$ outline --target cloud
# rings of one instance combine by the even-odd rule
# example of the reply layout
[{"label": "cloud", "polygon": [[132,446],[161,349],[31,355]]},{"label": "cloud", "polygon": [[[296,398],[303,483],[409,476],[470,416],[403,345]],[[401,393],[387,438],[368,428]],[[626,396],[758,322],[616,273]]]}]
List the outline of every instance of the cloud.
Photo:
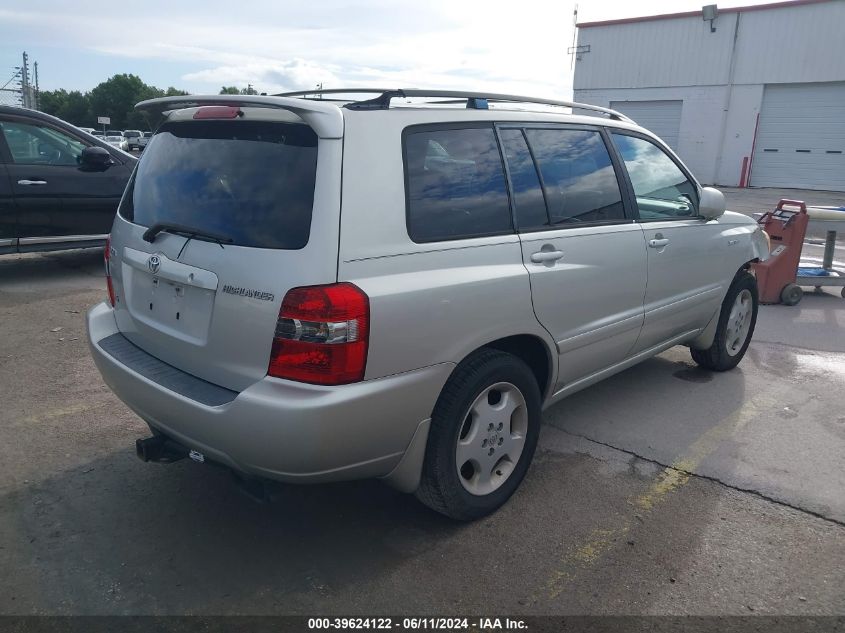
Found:
[{"label": "cloud", "polygon": [[[266,92],[311,88],[319,82],[326,87],[359,86],[399,86],[459,88],[531,93],[561,99],[572,89],[566,48],[571,42],[572,5],[541,0],[522,0],[518,5],[500,0],[426,0],[323,0],[319,3],[251,0],[248,7],[222,0],[206,0],[199,11],[194,4],[147,0],[141,5],[122,5],[120,14],[101,14],[92,0],[81,0],[71,7],[56,0],[47,0],[21,11],[0,10],[0,40],[8,29],[21,39],[45,45],[84,49],[100,54],[154,63],[166,70],[168,64],[179,64],[181,75],[167,82],[195,91],[217,91],[222,84],[244,86],[249,83]],[[144,38],[126,38],[128,24]]]},{"label": "cloud", "polygon": [[258,62],[250,61],[237,65],[222,65],[182,75],[182,79],[192,82],[227,85],[232,84],[242,86],[248,83],[261,86],[263,90],[270,92],[279,92],[287,90],[314,88],[319,82],[327,86],[340,84],[341,80],[336,73],[340,69],[335,66],[330,68],[312,61],[297,58],[286,62]]}]

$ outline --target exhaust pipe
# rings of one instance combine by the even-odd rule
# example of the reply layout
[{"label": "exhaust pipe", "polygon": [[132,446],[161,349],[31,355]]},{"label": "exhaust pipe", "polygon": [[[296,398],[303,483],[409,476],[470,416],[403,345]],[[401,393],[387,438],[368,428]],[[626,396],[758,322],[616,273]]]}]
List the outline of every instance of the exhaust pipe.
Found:
[{"label": "exhaust pipe", "polygon": [[182,459],[188,456],[189,450],[184,446],[162,435],[158,435],[143,439],[136,439],[136,454],[138,458],[145,462],[171,463]]}]

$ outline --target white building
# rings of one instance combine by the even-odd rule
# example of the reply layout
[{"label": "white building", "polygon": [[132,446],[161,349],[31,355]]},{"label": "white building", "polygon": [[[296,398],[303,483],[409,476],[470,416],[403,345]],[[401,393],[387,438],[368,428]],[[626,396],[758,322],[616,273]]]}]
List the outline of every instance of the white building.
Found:
[{"label": "white building", "polygon": [[799,0],[739,8],[718,8],[712,23],[706,19],[708,6],[703,11],[579,24],[574,83],[574,100],[617,109],[660,136],[674,148],[703,183],[737,186],[770,186],[845,191],[845,0]]}]

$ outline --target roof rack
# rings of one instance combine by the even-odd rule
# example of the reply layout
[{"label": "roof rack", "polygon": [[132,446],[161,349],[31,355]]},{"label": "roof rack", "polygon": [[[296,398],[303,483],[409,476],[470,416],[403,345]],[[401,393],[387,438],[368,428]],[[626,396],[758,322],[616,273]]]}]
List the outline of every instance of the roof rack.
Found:
[{"label": "roof rack", "polygon": [[286,97],[292,97],[312,95],[350,94],[380,94],[394,90],[386,88],[356,88],[340,89],[337,88],[333,89],[318,89],[295,91],[274,94],[273,96]]},{"label": "roof rack", "polygon": [[324,95],[353,94],[377,94],[375,98],[359,101],[349,101],[344,107],[355,110],[367,110],[388,109],[393,98],[437,98],[452,99],[457,101],[447,101],[439,103],[459,103],[465,99],[467,109],[488,109],[488,103],[518,103],[544,105],[596,111],[619,121],[633,122],[630,118],[619,112],[608,108],[576,102],[544,99],[522,96],[491,93],[444,90],[408,89],[349,88],[351,89],[329,89],[300,91],[283,93],[273,96],[308,98],[318,100]]}]

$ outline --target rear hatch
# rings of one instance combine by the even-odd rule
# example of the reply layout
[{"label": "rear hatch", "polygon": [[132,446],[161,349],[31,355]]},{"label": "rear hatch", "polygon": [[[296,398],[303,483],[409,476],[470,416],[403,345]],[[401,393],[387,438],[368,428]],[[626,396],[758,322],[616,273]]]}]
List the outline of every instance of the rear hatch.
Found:
[{"label": "rear hatch", "polygon": [[170,365],[224,387],[240,391],[266,375],[280,306],[286,292],[294,287],[336,282],[337,264],[341,147],[340,138],[322,138],[295,113],[279,108],[203,106],[171,112],[148,144],[122,199],[111,237],[111,270],[116,297],[115,313],[118,327],[131,342]]}]

